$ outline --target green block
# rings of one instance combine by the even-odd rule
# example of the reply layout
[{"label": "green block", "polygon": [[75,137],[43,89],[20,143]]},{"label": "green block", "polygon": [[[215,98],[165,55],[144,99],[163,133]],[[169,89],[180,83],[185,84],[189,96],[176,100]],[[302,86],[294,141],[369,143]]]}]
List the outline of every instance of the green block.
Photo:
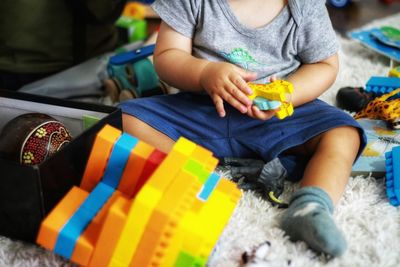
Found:
[{"label": "green block", "polygon": [[183,251],[181,251],[178,256],[175,262],[174,267],[186,267],[190,266],[194,263],[195,259],[193,256]]},{"label": "green block", "polygon": [[124,35],[123,38],[124,39],[130,43],[141,40],[145,40],[147,37],[147,21],[145,20],[140,20],[125,16],[122,16],[117,20],[116,25],[118,29],[119,27],[120,33],[120,34]]},{"label": "green block", "polygon": [[86,129],[90,128],[92,126],[98,122],[101,119],[93,116],[88,115],[84,115],[82,116],[83,124],[83,128]]},{"label": "green block", "polygon": [[199,181],[204,184],[208,178],[210,174],[210,173],[204,170],[204,166],[195,160],[191,159],[189,159],[187,163],[185,165],[183,169],[188,172],[198,177]]}]

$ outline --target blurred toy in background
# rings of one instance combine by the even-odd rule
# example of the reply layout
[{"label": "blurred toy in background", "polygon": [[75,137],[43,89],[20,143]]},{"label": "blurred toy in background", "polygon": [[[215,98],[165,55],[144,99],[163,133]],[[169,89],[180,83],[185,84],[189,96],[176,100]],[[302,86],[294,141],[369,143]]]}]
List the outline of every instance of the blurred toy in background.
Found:
[{"label": "blurred toy in background", "polygon": [[400,78],[400,66],[396,66],[398,67],[391,68],[389,71],[388,76],[391,77],[395,77]]},{"label": "blurred toy in background", "polygon": [[132,51],[121,53],[110,58],[109,63],[107,67],[109,78],[104,81],[105,90],[113,102],[123,101],[128,99],[163,94],[167,94],[167,89],[160,81],[151,61],[148,57],[153,54],[155,45],[151,44]]},{"label": "blurred toy in background", "polygon": [[375,98],[375,99],[368,103],[368,105],[362,110],[353,116],[356,119],[365,118],[376,119],[380,119],[385,121],[394,129],[400,129],[400,98],[390,99],[400,92],[400,88],[391,92]]},{"label": "blurred toy in background", "polygon": [[339,89],[336,96],[336,104],[339,108],[352,112],[356,112],[360,111],[374,98],[374,94],[369,92],[366,92],[363,87],[353,87],[347,86],[349,87],[344,87]]},{"label": "blurred toy in background", "polygon": [[374,28],[363,30],[349,32],[349,37],[357,41],[376,52],[381,54],[391,59],[391,67],[396,62],[400,62],[400,30],[389,25],[388,25],[377,28]]},{"label": "blurred toy in background", "polygon": [[63,123],[48,115],[40,113],[28,113],[16,117],[8,122],[3,128],[0,134],[0,156],[15,161],[25,165],[35,165],[39,164],[54,154],[71,141],[72,137],[68,130]]},{"label": "blurred toy in background", "polygon": [[[348,5],[352,2],[357,1],[355,0],[328,0],[327,2],[331,5],[338,8],[342,8],[347,6]],[[390,4],[395,1],[393,0],[381,0],[379,1],[388,4]]]},{"label": "blurred toy in background", "polygon": [[146,7],[144,4],[134,1],[136,2],[129,2],[126,4],[121,17],[116,21],[116,26],[119,32],[119,40],[120,44],[131,43],[137,41],[142,41],[146,39],[148,35],[147,25],[147,21],[145,20],[146,12]]}]

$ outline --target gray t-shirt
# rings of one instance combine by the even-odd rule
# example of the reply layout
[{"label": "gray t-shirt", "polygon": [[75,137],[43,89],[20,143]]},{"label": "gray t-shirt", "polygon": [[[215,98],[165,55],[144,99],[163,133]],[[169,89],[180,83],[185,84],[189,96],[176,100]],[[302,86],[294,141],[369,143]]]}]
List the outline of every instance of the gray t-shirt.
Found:
[{"label": "gray t-shirt", "polygon": [[207,59],[211,61],[228,61],[250,71],[258,73],[258,82],[266,82],[269,77],[274,74],[282,78],[294,71],[303,63],[313,63],[323,60],[336,53],[338,49],[338,43],[325,4],[326,0],[289,0],[287,6],[267,25],[257,28],[250,28],[239,22],[230,7],[227,0],[157,0],[152,4],[153,9],[158,13],[162,20],[179,33],[194,40],[192,54],[197,57]]}]

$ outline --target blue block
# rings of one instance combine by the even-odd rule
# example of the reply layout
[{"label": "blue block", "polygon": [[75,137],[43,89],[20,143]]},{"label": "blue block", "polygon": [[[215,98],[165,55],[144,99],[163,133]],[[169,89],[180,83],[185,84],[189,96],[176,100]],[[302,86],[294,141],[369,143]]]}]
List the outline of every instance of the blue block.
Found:
[{"label": "blue block", "polygon": [[214,172],[212,172],[204,184],[200,192],[197,197],[202,200],[204,201],[208,201],[207,200],[218,183],[221,177],[222,176],[220,176]]},{"label": "blue block", "polygon": [[[383,77],[373,76],[367,82],[365,90],[368,92],[374,93],[379,96],[384,94],[389,93],[398,88],[400,88],[400,78],[394,77]],[[397,95],[392,98],[398,97]]]},{"label": "blue block", "polygon": [[257,106],[260,110],[274,110],[280,107],[281,106],[281,102],[279,101],[269,100],[265,98],[261,97],[257,97],[253,100],[253,104]]},{"label": "blue block", "polygon": [[68,222],[64,225],[59,234],[55,245],[54,252],[55,253],[64,257],[68,259],[71,259],[76,243],[78,239],[96,215],[101,209],[115,191],[115,189],[101,182],[93,189],[93,190],[90,194],[78,209],[71,217]]},{"label": "blue block", "polygon": [[107,166],[102,179],[102,182],[116,189],[118,186],[124,170],[127,163],[132,150],[136,145],[138,143],[138,139],[123,132],[120,137],[114,145],[114,146],[107,164]]},{"label": "blue block", "polygon": [[386,169],[386,194],[388,198],[390,203],[394,206],[400,206],[400,146],[395,146],[392,150],[385,153],[386,161],[385,159]]}]

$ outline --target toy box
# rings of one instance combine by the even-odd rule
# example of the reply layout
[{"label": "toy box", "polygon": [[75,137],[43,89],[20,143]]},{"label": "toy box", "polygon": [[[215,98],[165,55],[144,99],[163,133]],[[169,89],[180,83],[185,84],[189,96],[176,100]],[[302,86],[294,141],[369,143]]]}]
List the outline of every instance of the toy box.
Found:
[{"label": "toy box", "polygon": [[[122,129],[121,112],[119,108],[51,98],[15,92],[0,90],[0,131],[6,123],[18,115],[34,112],[44,113],[53,117],[65,125],[72,135],[73,140],[39,165],[31,166],[24,165],[0,157],[1,182],[0,191],[0,235],[31,242],[35,240],[41,221],[67,192],[74,185],[79,185],[94,139],[98,131],[107,123],[117,128]],[[86,124],[86,118],[90,118],[95,121],[91,126]]]}]

